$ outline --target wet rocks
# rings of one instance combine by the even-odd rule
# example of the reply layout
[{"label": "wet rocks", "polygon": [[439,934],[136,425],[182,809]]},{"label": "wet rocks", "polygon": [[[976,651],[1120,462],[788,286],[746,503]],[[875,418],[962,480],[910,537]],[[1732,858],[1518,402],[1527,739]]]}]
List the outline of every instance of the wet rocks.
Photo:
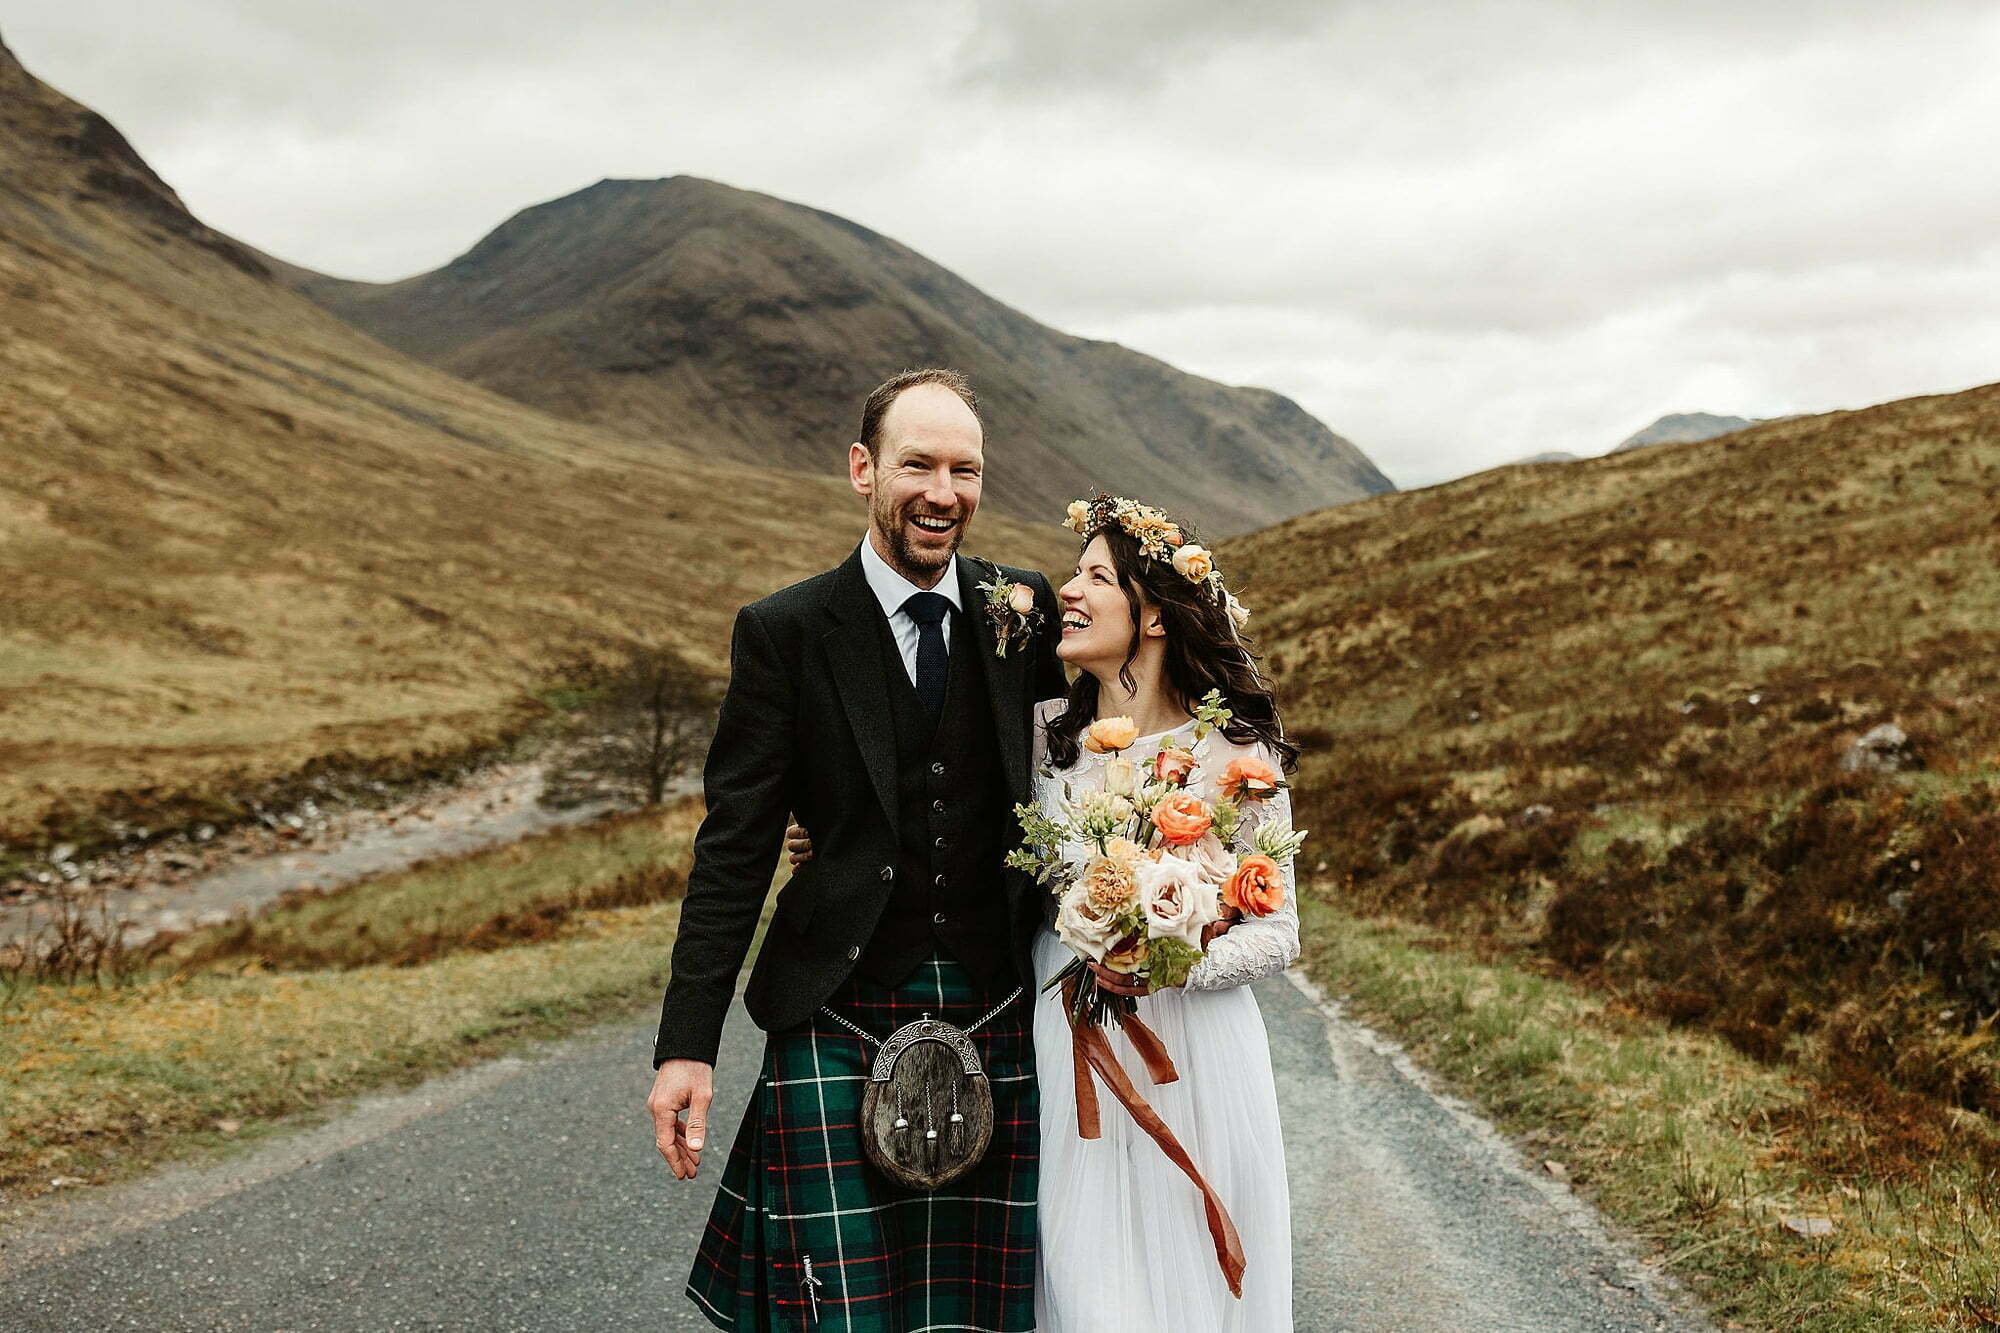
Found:
[{"label": "wet rocks", "polygon": [[1907,734],[1893,723],[1883,723],[1871,729],[1851,743],[1841,757],[1840,769],[1845,772],[1894,773],[1922,767],[1921,762]]}]

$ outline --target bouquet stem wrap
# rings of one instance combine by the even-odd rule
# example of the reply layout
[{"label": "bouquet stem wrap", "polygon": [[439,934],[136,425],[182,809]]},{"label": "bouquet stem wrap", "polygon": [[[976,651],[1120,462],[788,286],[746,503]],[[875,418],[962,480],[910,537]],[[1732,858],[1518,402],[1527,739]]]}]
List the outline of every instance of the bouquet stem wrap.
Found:
[{"label": "bouquet stem wrap", "polygon": [[[1170,1128],[1141,1096],[1111,1049],[1101,1028],[1071,1020],[1079,1135],[1086,1139],[1100,1138],[1101,1128],[1093,1070],[1138,1124],[1202,1193],[1208,1226],[1220,1268],[1233,1296],[1240,1298],[1246,1259],[1239,1235],[1222,1202]],[[1127,1015],[1121,1024],[1156,1084],[1175,1081],[1179,1076],[1159,1038],[1134,1015]],[[1083,983],[1072,977],[1065,987],[1072,990],[1070,1012],[1075,1010],[1074,988]]]}]

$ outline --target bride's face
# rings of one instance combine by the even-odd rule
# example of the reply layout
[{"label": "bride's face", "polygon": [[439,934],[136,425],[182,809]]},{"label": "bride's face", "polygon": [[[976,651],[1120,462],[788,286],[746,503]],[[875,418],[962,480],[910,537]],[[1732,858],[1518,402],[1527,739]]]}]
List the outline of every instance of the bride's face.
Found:
[{"label": "bride's face", "polygon": [[[1074,576],[1058,591],[1062,609],[1061,634],[1056,653],[1063,661],[1094,674],[1113,675],[1123,666],[1131,644],[1133,632],[1132,608],[1118,577],[1108,545],[1101,535],[1091,541],[1080,555]],[[1157,614],[1148,619],[1157,625]]]}]

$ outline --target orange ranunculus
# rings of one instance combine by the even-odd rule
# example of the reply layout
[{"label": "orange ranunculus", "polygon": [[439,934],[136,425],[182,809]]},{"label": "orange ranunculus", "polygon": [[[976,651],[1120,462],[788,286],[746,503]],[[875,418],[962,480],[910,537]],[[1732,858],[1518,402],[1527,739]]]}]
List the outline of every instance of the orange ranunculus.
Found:
[{"label": "orange ranunculus", "polygon": [[1179,792],[1159,800],[1152,813],[1152,821],[1168,844],[1180,846],[1197,842],[1208,832],[1213,822],[1213,815],[1207,804],[1191,793]]},{"label": "orange ranunculus", "polygon": [[1244,856],[1235,872],[1222,886],[1222,897],[1226,903],[1251,916],[1261,917],[1270,915],[1283,905],[1286,891],[1282,871],[1273,859],[1259,852]]},{"label": "orange ranunculus", "polygon": [[1196,766],[1196,758],[1190,751],[1169,746],[1163,748],[1156,757],[1153,764],[1154,775],[1157,779],[1178,785],[1184,785]]},{"label": "orange ranunculus", "polygon": [[1226,768],[1220,783],[1220,790],[1226,798],[1250,801],[1262,800],[1276,793],[1281,784],[1279,774],[1271,765],[1260,758],[1245,756],[1233,760]]},{"label": "orange ranunculus", "polygon": [[1138,737],[1137,726],[1130,717],[1119,716],[1099,719],[1091,723],[1084,733],[1083,742],[1084,748],[1096,753],[1114,753],[1130,747]]}]

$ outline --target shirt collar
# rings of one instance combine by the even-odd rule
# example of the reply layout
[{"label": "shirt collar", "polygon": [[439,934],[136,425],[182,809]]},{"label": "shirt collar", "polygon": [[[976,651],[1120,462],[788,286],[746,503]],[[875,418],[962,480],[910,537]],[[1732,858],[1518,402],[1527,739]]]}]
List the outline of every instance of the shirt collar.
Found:
[{"label": "shirt collar", "polygon": [[[914,593],[924,591],[895,570],[877,553],[869,536],[865,533],[860,543],[860,557],[865,578],[886,616],[893,616],[901,610],[905,601]],[[947,565],[944,575],[931,590],[945,597],[955,609],[963,611],[955,553]]]}]

